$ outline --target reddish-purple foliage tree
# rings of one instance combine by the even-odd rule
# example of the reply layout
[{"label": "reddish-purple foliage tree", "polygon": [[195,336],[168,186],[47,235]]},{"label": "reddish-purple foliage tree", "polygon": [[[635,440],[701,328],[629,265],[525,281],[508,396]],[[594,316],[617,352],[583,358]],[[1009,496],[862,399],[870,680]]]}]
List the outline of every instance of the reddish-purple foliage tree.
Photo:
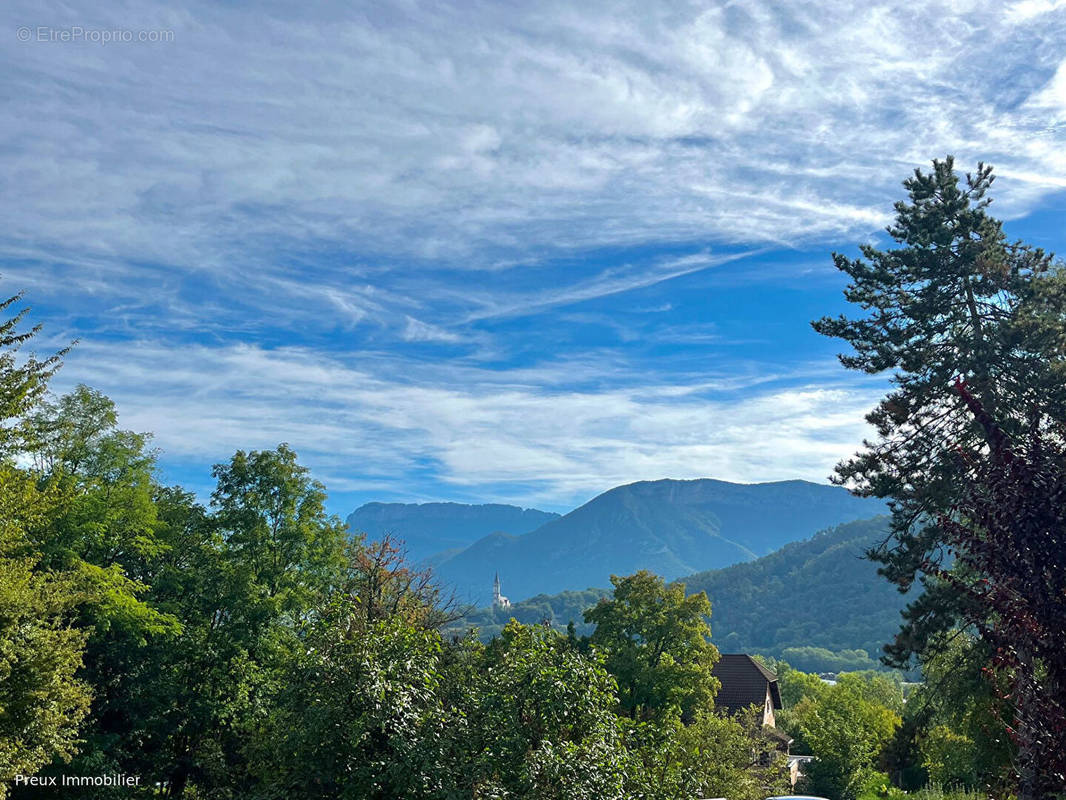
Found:
[{"label": "reddish-purple foliage tree", "polygon": [[964,482],[960,501],[940,521],[956,561],[950,570],[929,562],[925,567],[956,588],[966,599],[968,621],[992,644],[995,654],[992,668],[1010,677],[1010,690],[1004,697],[1013,711],[1013,719],[1003,720],[1018,749],[1018,800],[1040,800],[1066,796],[1066,449],[1062,430],[1050,428],[1034,415],[1023,437],[1010,438],[960,380],[955,388],[983,430],[987,446],[978,453],[960,452],[959,480]]}]

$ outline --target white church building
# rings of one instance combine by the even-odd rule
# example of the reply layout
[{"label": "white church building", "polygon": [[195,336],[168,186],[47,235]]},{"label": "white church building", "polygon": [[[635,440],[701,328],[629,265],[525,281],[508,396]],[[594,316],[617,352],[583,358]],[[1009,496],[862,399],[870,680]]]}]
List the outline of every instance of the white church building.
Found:
[{"label": "white church building", "polygon": [[501,594],[501,589],[499,576],[496,572],[493,589],[493,606],[500,608],[509,608],[511,604],[508,598]]}]

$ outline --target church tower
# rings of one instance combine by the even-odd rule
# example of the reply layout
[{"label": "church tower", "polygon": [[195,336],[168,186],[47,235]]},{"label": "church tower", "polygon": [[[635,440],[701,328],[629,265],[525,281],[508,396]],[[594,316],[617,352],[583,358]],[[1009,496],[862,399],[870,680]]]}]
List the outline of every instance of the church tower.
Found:
[{"label": "church tower", "polygon": [[501,594],[501,587],[498,573],[496,572],[493,589],[493,607],[508,608],[511,606],[509,599]]}]

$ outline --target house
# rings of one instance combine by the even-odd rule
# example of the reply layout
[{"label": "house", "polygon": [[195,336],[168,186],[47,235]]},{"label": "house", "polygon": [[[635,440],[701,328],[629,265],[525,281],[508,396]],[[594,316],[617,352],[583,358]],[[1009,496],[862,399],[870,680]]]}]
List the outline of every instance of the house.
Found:
[{"label": "house", "polygon": [[807,765],[814,761],[813,756],[807,755],[789,755],[787,762],[791,785],[794,787],[798,781],[805,773],[804,771]]},{"label": "house", "polygon": [[[723,654],[711,673],[720,680],[721,686],[715,699],[716,710],[725,714],[732,715],[754,706],[761,711],[761,722],[765,734],[773,743],[775,750],[787,761],[790,783],[794,786],[799,774],[799,763],[789,758],[789,749],[793,741],[788,735],[775,727],[775,711],[783,708],[776,674],[747,654]],[[773,757],[764,752],[760,757],[762,764],[767,766]]]},{"label": "house", "polygon": [[775,726],[774,711],[782,708],[781,699],[776,675],[749,655],[745,654],[723,654],[713,669],[713,674],[721,683],[721,687],[715,699],[716,708],[721,712],[731,715],[754,705],[762,708],[762,725],[771,727]]}]

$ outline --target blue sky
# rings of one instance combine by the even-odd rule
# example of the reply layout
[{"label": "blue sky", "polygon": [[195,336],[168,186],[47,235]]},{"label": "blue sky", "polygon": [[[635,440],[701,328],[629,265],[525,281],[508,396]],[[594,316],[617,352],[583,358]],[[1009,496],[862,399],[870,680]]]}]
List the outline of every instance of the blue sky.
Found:
[{"label": "blue sky", "polygon": [[1066,2],[1034,0],[1012,3],[768,3],[418,3],[289,4],[9,3],[0,50],[3,98],[0,280],[5,291],[24,289],[44,330],[42,349],[79,338],[55,384],[58,391],[84,381],[116,399],[124,427],[154,432],[165,478],[207,493],[211,465],[239,449],[290,443],[331,491],[330,509],[342,515],[366,500],[496,501],[563,511],[614,485],[640,479],[711,477],[747,482],[798,477],[821,481],[868,433],[861,418],[885,388],[883,379],[845,373],[833,359],[838,346],[812,333],[810,319],[845,310],[829,253],[879,241],[910,170],[950,152],[965,169],[982,160],[996,165],[995,207],[1011,235],[1062,252],[1066,176]]}]

